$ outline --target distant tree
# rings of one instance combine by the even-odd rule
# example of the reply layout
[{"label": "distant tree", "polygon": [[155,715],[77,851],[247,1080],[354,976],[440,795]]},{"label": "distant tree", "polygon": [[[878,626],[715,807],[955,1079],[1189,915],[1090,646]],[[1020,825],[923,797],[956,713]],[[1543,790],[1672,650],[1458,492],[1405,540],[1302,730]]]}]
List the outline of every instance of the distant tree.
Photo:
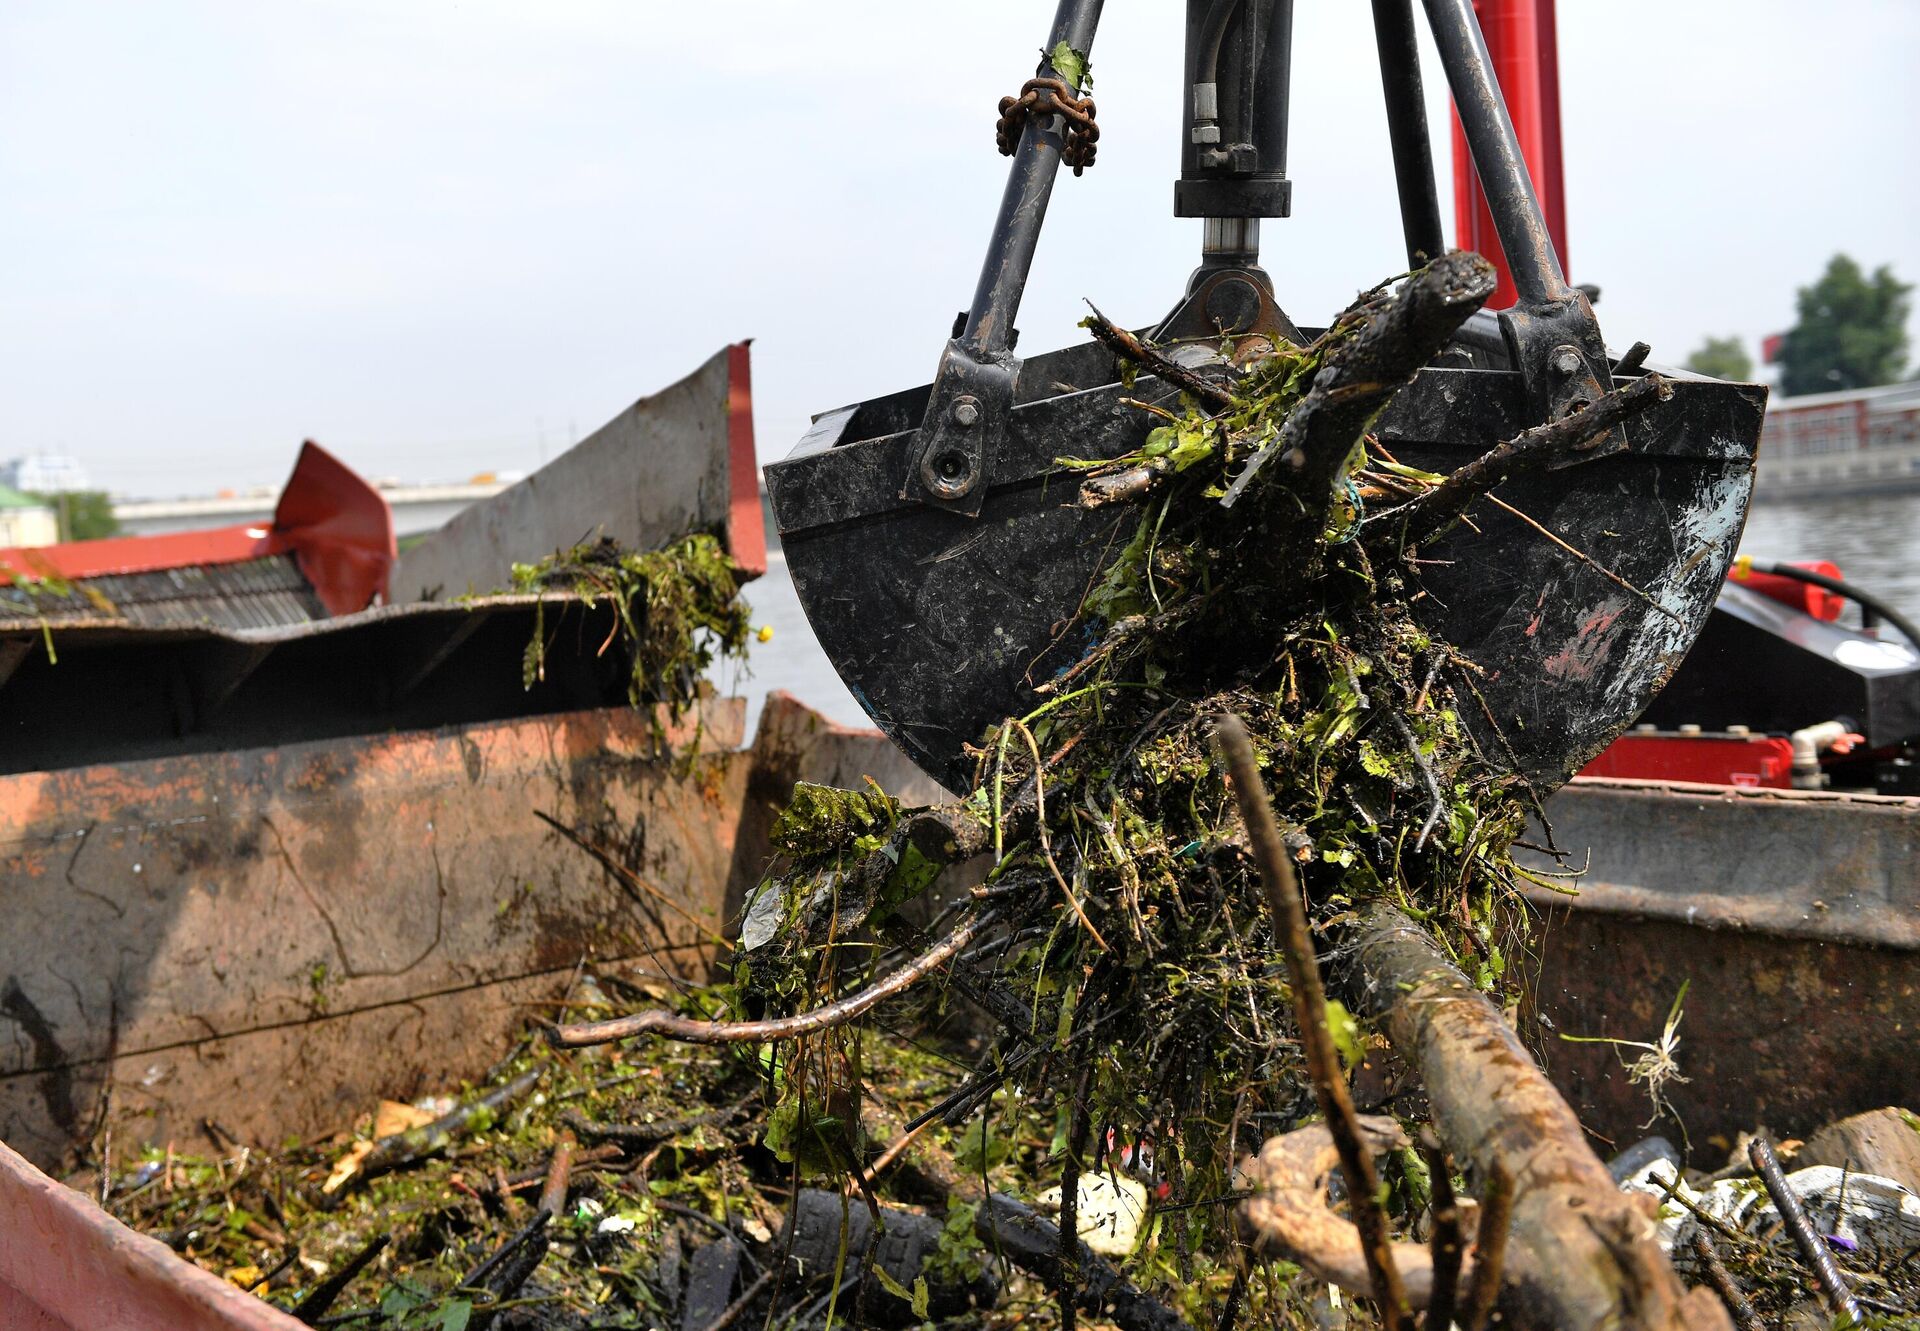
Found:
[{"label": "distant tree", "polygon": [[54,510],[61,520],[61,540],[66,541],[101,539],[121,534],[121,527],[113,512],[112,504],[106,491],[93,490],[58,493],[37,493],[33,497]]},{"label": "distant tree", "polygon": [[1898,381],[1904,368],[1908,346],[1906,325],[1911,308],[1912,285],[1898,281],[1887,264],[1880,267],[1869,278],[1849,255],[1835,255],[1818,281],[1798,291],[1796,324],[1785,336],[1781,351],[1783,392],[1794,395],[1874,386]]},{"label": "distant tree", "polygon": [[1738,336],[1710,337],[1685,360],[1684,368],[1694,372],[1726,380],[1745,382],[1751,379],[1753,372],[1753,363]]}]

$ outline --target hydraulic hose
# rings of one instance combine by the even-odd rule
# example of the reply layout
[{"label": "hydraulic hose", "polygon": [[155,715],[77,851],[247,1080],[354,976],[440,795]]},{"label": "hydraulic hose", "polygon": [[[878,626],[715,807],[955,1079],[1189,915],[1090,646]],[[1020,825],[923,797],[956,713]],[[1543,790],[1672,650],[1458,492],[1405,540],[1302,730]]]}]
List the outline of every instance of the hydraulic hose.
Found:
[{"label": "hydraulic hose", "polygon": [[1899,611],[1880,599],[1840,579],[1792,564],[1779,561],[1747,560],[1747,565],[1752,571],[1790,578],[1817,586],[1856,603],[1866,611],[1895,628],[1916,651],[1920,651],[1920,630]]},{"label": "hydraulic hose", "polygon": [[1199,49],[1200,58],[1193,82],[1209,84],[1216,83],[1219,59],[1225,31],[1242,0],[1215,0],[1204,21]]}]

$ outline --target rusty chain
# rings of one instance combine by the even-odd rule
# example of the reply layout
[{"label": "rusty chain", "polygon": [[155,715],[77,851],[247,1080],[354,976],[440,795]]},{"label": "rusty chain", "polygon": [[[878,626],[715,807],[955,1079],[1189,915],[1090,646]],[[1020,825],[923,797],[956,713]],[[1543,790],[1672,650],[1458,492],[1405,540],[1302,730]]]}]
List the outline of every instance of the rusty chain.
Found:
[{"label": "rusty chain", "polygon": [[1001,155],[1013,156],[1030,116],[1060,114],[1066,121],[1065,140],[1061,154],[1062,163],[1071,167],[1076,177],[1095,162],[1099,135],[1095,104],[1091,97],[1080,98],[1064,80],[1057,78],[1034,78],[1025,83],[1017,97],[1003,97],[999,104],[1000,115],[996,128],[996,141]]}]

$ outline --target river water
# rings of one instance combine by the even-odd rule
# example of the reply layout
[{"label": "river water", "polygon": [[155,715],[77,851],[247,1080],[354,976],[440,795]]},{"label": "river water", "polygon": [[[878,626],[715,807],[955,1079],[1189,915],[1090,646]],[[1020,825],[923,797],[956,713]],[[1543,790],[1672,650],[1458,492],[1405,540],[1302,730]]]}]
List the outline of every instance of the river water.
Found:
[{"label": "river water", "polygon": [[[1740,551],[1759,559],[1834,561],[1848,580],[1913,616],[1920,613],[1920,493],[1764,504],[1752,508]],[[863,726],[871,724],[839,678],[809,629],[781,551],[770,550],[768,574],[746,588],[755,626],[766,625],[774,630],[769,642],[751,644],[748,675],[738,678],[724,671],[716,681],[723,691],[743,693],[749,700],[748,737],[752,736],[767,692],[782,688],[841,724]]]}]

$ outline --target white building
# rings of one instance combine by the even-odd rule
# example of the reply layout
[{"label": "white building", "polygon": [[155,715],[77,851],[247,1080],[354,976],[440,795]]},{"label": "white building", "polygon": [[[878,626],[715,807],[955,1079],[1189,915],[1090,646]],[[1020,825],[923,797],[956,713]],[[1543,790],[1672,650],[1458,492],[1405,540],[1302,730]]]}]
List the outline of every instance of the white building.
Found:
[{"label": "white building", "polygon": [[1765,418],[1756,473],[1758,499],[1778,499],[1920,488],[1920,382],[1770,400]]},{"label": "white building", "polygon": [[0,483],[21,491],[44,494],[84,491],[90,488],[88,475],[83,465],[75,458],[62,454],[42,453],[14,459],[0,466]]},{"label": "white building", "polygon": [[57,515],[51,507],[10,487],[0,485],[0,548],[40,547],[57,543],[59,539],[59,527]]}]

